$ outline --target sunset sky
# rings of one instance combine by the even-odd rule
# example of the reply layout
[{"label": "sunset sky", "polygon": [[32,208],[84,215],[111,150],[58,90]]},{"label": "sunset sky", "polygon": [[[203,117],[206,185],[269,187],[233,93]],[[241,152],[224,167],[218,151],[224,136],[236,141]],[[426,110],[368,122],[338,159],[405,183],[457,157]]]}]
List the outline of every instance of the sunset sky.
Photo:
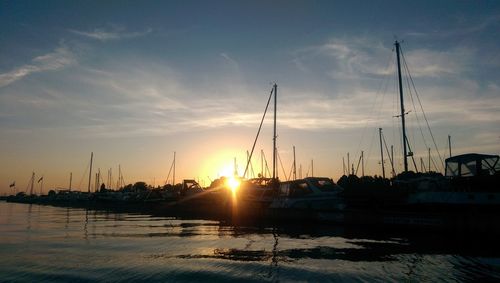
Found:
[{"label": "sunset sky", "polygon": [[[242,174],[247,151],[251,148],[272,84],[278,83],[278,149],[286,174],[290,172],[294,144],[297,152],[297,166],[302,165],[302,175],[311,174],[311,160],[314,160],[314,174],[338,179],[342,174],[342,159],[348,152],[356,166],[361,150],[365,151],[366,174],[380,174],[378,128],[382,126],[388,144],[394,144],[397,170],[401,170],[401,144],[394,71],[394,40],[399,40],[442,158],[448,156],[447,141],[451,134],[453,155],[471,152],[500,154],[500,2],[492,1],[78,1],[1,1],[0,9],[0,194],[12,192],[8,185],[15,181],[17,191],[26,190],[32,171],[44,179],[44,189],[68,187],[69,175],[73,171],[73,188],[86,190],[90,151],[95,153],[94,169],[99,167],[104,177],[112,167],[115,183],[120,163],[126,184],[141,181],[157,185],[165,184],[175,151],[177,155],[176,181],[193,177],[208,186],[209,180],[233,172],[234,157]],[[427,159],[427,146],[434,148],[414,97],[415,109],[410,97],[405,98],[410,140],[416,157]],[[254,170],[260,171],[260,149],[264,150],[270,167],[272,154],[272,121],[269,115],[256,148]],[[433,162],[440,163],[438,154],[433,151]],[[416,126],[424,125],[423,134]]]}]

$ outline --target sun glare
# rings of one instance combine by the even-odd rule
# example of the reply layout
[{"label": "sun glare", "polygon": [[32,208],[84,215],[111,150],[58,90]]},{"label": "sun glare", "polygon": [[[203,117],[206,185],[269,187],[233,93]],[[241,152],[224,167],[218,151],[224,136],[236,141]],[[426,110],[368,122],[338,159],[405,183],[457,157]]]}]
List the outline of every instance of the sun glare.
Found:
[{"label": "sun glare", "polygon": [[233,194],[234,193],[236,192],[240,184],[240,181],[233,177],[229,177],[226,182],[227,182],[228,187],[232,190]]}]

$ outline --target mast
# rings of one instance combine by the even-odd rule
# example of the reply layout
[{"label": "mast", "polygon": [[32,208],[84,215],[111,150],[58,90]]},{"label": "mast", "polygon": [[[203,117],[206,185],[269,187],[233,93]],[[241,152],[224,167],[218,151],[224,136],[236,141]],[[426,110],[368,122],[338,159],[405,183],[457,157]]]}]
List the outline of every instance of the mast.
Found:
[{"label": "mast", "polygon": [[261,178],[264,178],[265,177],[264,162],[263,150],[261,148]]},{"label": "mast", "polygon": [[42,174],[41,181],[40,192],[40,196],[44,195],[43,194],[43,187],[44,179]]},{"label": "mast", "polygon": [[394,147],[395,146],[391,145],[391,155],[390,157],[392,169],[392,176],[394,177],[396,175],[394,167]]},{"label": "mast", "polygon": [[91,180],[92,174],[92,168],[93,156],[93,152],[91,152],[90,168],[89,173],[88,189],[88,193],[90,193]]},{"label": "mast", "polygon": [[397,41],[395,41],[396,52],[397,58],[398,76],[399,88],[400,96],[400,100],[402,128],[403,153],[404,157],[404,172],[408,172],[408,163],[407,158],[408,156],[407,151],[407,147],[406,143],[407,141],[406,137],[405,118],[404,101],[403,94],[402,77],[401,73],[400,56],[400,43]]},{"label": "mast", "polygon": [[32,174],[31,183],[30,195],[33,195],[34,181],[35,177],[35,173],[33,170]]},{"label": "mast", "polygon": [[234,174],[233,172],[234,177],[238,176],[237,163],[236,156],[234,159]]},{"label": "mast", "polygon": [[296,163],[296,159],[295,146],[293,146],[293,159],[294,157],[293,162],[293,175],[295,181],[297,178]]},{"label": "mast", "polygon": [[361,167],[362,171],[361,171],[362,173],[363,178],[364,176],[364,151],[361,151]]},{"label": "mast", "polygon": [[174,151],[173,166],[173,186],[175,186],[175,177],[176,161],[176,152]]},{"label": "mast", "polygon": [[452,136],[448,135],[448,141],[449,153],[449,157],[452,157],[451,148],[451,137]]},{"label": "mast", "polygon": [[119,171],[118,183],[117,188],[120,188],[122,185],[122,175],[121,170],[121,166],[119,163],[119,169],[118,167]]},{"label": "mast", "polygon": [[72,172],[70,172],[69,188],[69,191],[71,191],[72,181]]},{"label": "mast", "polygon": [[276,165],[277,156],[276,151],[277,153],[276,142],[277,137],[276,132],[276,128],[277,108],[277,85],[275,82],[274,87],[274,121],[273,140],[273,179],[275,179],[277,178],[277,174]]},{"label": "mast", "polygon": [[347,164],[348,176],[351,175],[351,167],[350,162],[349,151],[347,154]]},{"label": "mast", "polygon": [[380,144],[381,160],[382,176],[385,180],[385,173],[384,158],[382,142],[382,128],[379,128],[379,134]]},{"label": "mast", "polygon": [[312,158],[311,161],[311,177],[314,177],[314,163]]},{"label": "mast", "polygon": [[428,148],[428,172],[432,171],[431,170],[431,148]]}]

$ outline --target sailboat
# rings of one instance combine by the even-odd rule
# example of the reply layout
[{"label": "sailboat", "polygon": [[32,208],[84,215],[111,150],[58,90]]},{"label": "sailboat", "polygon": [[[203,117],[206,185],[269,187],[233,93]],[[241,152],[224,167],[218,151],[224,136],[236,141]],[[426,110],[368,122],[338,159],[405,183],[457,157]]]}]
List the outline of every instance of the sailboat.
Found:
[{"label": "sailboat", "polygon": [[[447,158],[445,162],[445,178],[438,177],[428,178],[424,181],[420,180],[415,191],[408,196],[408,204],[435,205],[440,207],[445,206],[453,206],[459,209],[469,207],[497,206],[500,210],[500,169],[499,156],[486,154],[468,153]],[[400,93],[402,133],[403,145],[404,173],[408,173],[408,163],[407,158],[411,155],[407,153],[407,143],[405,119],[405,114],[403,90],[401,75],[400,52],[401,49],[400,44],[397,40],[395,44],[398,68],[399,89]]]},{"label": "sailboat", "polygon": [[[269,97],[265,111],[267,111],[271,98],[274,97],[274,109],[273,155],[273,161],[272,178],[265,178],[262,176],[244,181],[237,192],[237,196],[233,205],[237,205],[241,208],[235,211],[240,215],[250,215],[253,217],[264,217],[268,219],[293,220],[324,220],[324,219],[341,221],[343,218],[342,210],[346,207],[342,197],[342,189],[334,183],[332,179],[325,177],[310,177],[288,181],[280,181],[278,177],[277,162],[277,149],[276,144],[277,136],[276,132],[277,102],[277,84],[274,84]],[[247,162],[245,173],[247,172],[255,146],[266,113],[264,113],[257,135]]]},{"label": "sailboat", "polygon": [[375,192],[371,192],[371,204],[369,205],[365,202],[356,206],[354,199],[348,199],[348,210],[361,209],[359,213],[349,219],[374,224],[391,224],[415,226],[427,226],[445,229],[452,228],[487,231],[494,230],[500,228],[500,222],[496,216],[500,211],[500,164],[498,155],[471,153],[448,157],[445,162],[445,175],[437,174],[417,174],[408,170],[408,157],[412,156],[411,150],[408,149],[408,140],[406,135],[405,112],[400,59],[400,43],[396,40],[395,45],[397,60],[399,87],[402,135],[404,171],[392,180],[392,185],[388,188]]}]

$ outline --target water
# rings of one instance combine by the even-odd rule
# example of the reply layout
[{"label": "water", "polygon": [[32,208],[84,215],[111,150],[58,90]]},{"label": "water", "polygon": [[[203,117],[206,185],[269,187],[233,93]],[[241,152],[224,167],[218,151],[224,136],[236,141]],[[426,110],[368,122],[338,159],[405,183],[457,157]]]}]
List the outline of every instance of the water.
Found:
[{"label": "water", "polygon": [[255,227],[236,227],[216,221],[202,220],[187,220],[138,214],[116,213],[79,209],[0,202],[0,282],[43,282],[132,281],[136,282],[173,281],[189,282],[212,281],[269,281],[273,282],[306,281],[320,282],[341,281],[419,282],[438,281],[500,281],[500,248],[496,241],[476,240],[465,237],[424,233],[416,236],[412,233],[369,231],[365,227],[305,226]]}]

